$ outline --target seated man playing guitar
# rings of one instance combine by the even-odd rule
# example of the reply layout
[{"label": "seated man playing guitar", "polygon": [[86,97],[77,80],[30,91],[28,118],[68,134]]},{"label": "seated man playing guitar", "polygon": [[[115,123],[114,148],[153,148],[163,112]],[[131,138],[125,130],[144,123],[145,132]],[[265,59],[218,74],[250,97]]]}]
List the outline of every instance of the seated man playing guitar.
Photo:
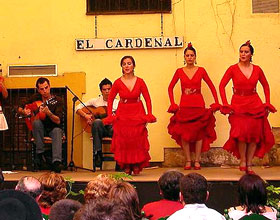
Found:
[{"label": "seated man playing guitar", "polygon": [[[94,162],[96,166],[100,166],[99,161],[100,163],[100,158],[102,154],[102,137],[112,137],[113,133],[112,126],[107,124],[105,127],[101,119],[106,117],[107,107],[107,102],[110,91],[112,86],[112,82],[106,78],[100,82],[99,87],[102,95],[97,98],[93,98],[85,102],[85,106],[89,107],[93,107],[95,108],[90,108],[91,112],[87,111],[89,110],[82,105],[84,104],[79,104],[76,108],[76,113],[82,117],[86,123],[86,128],[83,128],[87,131],[87,127],[91,129],[93,140],[93,144]],[[113,103],[113,111],[116,111],[119,102],[116,98]]]},{"label": "seated man playing guitar", "polygon": [[63,116],[63,111],[64,109],[62,100],[58,97],[51,94],[50,91],[50,81],[46,78],[40,77],[36,83],[37,93],[28,98],[26,102],[21,104],[18,109],[19,114],[23,115],[26,119],[27,126],[31,130],[33,135],[36,148],[36,165],[42,168],[42,163],[44,159],[44,136],[48,136],[52,138],[52,171],[59,173],[61,172],[62,150],[62,141],[63,131],[61,127],[61,123]]}]

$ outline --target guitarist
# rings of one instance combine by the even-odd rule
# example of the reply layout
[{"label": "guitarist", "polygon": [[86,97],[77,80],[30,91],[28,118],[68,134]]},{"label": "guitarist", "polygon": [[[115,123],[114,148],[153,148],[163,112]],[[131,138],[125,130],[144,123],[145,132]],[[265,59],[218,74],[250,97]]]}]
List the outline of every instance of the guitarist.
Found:
[{"label": "guitarist", "polygon": [[[21,104],[18,109],[18,113],[26,117],[31,116],[32,113],[31,110],[28,106],[32,103],[42,102],[42,105],[38,106],[37,113],[32,124],[32,132],[34,140],[36,147],[36,162],[38,166],[42,169],[44,158],[44,136],[48,136],[52,138],[52,171],[59,173],[61,172],[62,150],[62,141],[63,131],[61,125],[63,114],[64,107],[61,98],[53,95],[50,92],[50,83],[48,79],[41,76],[36,82],[36,87],[38,92],[29,98],[26,102]],[[53,100],[47,105],[43,105],[49,100]]]},{"label": "guitarist", "polygon": [[[91,127],[92,134],[93,140],[93,144],[94,162],[96,166],[101,166],[100,162],[102,151],[102,138],[105,137],[112,137],[113,133],[112,126],[107,124],[105,127],[101,119],[94,118],[92,114],[88,114],[81,109],[84,107],[81,103],[76,108],[76,113],[85,119],[87,122]],[[107,102],[110,91],[112,86],[112,82],[109,79],[105,78],[100,82],[99,86],[101,93],[101,95],[97,98],[93,98],[84,103],[88,107],[95,107],[95,108],[107,106]],[[116,111],[118,104],[119,100],[115,99],[113,103],[113,111]]]}]

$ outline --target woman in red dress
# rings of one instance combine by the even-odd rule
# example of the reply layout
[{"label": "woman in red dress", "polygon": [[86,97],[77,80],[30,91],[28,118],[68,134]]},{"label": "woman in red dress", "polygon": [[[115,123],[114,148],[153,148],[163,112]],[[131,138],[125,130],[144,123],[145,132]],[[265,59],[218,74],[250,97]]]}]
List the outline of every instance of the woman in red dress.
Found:
[{"label": "woman in red dress", "polygon": [[[190,42],[185,50],[184,55],[186,65],[185,67],[177,69],[172,79],[168,88],[168,91],[171,104],[168,110],[169,113],[174,113],[170,120],[168,127],[168,131],[171,136],[182,148],[185,156],[186,162],[184,166],[185,171],[191,169],[191,157],[190,152],[195,152],[195,158],[194,169],[199,170],[200,168],[200,157],[201,153],[210,150],[210,145],[216,138],[216,134],[214,129],[215,125],[215,119],[213,113],[218,110],[220,106],[218,102],[217,92],[213,84],[204,68],[195,65],[196,59],[196,51],[192,46]],[[210,109],[205,108],[205,103],[201,91],[201,83],[202,79],[206,82],[211,91],[215,101],[215,103],[211,105]],[[182,93],[179,106],[174,102],[173,88],[179,79],[181,82],[181,89]]]},{"label": "woman in red dress", "polygon": [[8,129],[8,125],[5,117],[3,113],[2,104],[1,102],[8,97],[8,92],[5,86],[4,81],[4,77],[0,76],[0,131],[6,130]]},{"label": "woman in red dress", "polygon": [[[135,174],[139,174],[143,167],[148,166],[150,158],[149,151],[148,133],[147,131],[146,124],[155,122],[156,118],[152,114],[152,108],[150,96],[145,82],[141,78],[134,76],[135,61],[132,56],[124,56],[121,60],[121,64],[123,75],[114,82],[108,98],[108,116],[103,123],[108,124],[113,123],[113,133],[111,151],[114,153],[115,159],[120,166],[128,174],[134,173]],[[120,97],[120,101],[115,115],[112,115],[112,102],[118,93]],[[140,98],[141,93],[145,99],[148,113],[146,114],[143,104]]]},{"label": "woman in red dress", "polygon": [[[252,169],[252,160],[254,156],[262,158],[266,152],[268,152],[274,144],[274,138],[267,117],[269,112],[276,112],[276,110],[270,103],[270,95],[269,86],[262,69],[258,66],[251,63],[254,50],[249,40],[244,44],[242,44],[239,50],[239,54],[240,58],[238,63],[229,67],[222,79],[219,87],[223,105],[220,111],[224,114],[229,114],[229,122],[231,126],[230,136],[223,148],[231,153],[238,158],[240,158],[240,171],[246,171],[249,173],[254,173]],[[231,78],[233,82],[233,94],[230,106],[226,97],[225,88]],[[259,80],[262,85],[264,90],[266,102],[263,104],[256,90],[256,86]]]}]

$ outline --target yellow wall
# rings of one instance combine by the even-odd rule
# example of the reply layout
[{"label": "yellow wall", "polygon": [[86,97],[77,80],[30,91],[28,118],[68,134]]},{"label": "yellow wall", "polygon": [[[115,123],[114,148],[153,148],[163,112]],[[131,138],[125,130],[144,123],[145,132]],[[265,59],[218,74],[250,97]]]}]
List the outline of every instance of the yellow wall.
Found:
[{"label": "yellow wall", "polygon": [[[183,65],[183,49],[175,49],[100,51],[75,51],[75,38],[95,38],[94,16],[85,16],[86,0],[50,0],[46,1],[30,0],[12,0],[8,1],[0,0],[0,62],[3,67],[3,75],[7,74],[8,64],[58,64],[59,75],[68,72],[86,72],[86,92],[82,99],[86,100],[99,94],[98,87],[99,81],[105,77],[114,80],[122,75],[119,63],[121,57],[128,54],[133,55],[136,60],[136,75],[145,79],[149,88],[153,104],[153,110],[158,119],[157,123],[148,125],[151,150],[152,161],[163,161],[163,147],[176,147],[175,143],[167,133],[167,127],[170,116],[166,111],[169,105],[167,93],[167,88],[175,70]],[[217,87],[220,80],[228,66],[238,61],[238,47],[250,38],[256,52],[253,58],[254,63],[262,67],[270,84],[272,93],[271,98],[273,104],[280,110],[280,105],[277,99],[280,95],[278,69],[279,71],[279,46],[280,36],[279,14],[252,14],[251,1],[235,0],[173,0],[172,14],[163,14],[164,24],[164,36],[184,36],[186,42],[191,41],[197,50],[198,56],[198,65],[204,66]],[[98,38],[117,37],[160,36],[160,14],[142,15],[109,15],[97,17],[98,31]],[[218,139],[212,146],[222,146],[228,136],[228,123],[226,117],[216,113]],[[91,167],[91,145],[87,134],[83,136],[83,163],[85,167]],[[203,91],[206,103],[210,104],[213,100],[208,88],[203,84]],[[269,117],[272,126],[279,126],[279,112]],[[177,101],[180,95],[178,86],[176,90]],[[231,91],[231,82],[228,86],[229,96]],[[260,87],[258,92],[263,96],[262,90]]]}]

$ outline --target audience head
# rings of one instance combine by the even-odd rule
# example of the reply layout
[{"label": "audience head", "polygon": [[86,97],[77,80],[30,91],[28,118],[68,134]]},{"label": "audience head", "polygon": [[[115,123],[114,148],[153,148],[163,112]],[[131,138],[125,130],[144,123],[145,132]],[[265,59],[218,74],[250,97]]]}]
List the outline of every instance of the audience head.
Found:
[{"label": "audience head", "polygon": [[54,203],[50,210],[49,220],[72,220],[75,214],[82,206],[83,205],[79,202],[71,199],[63,199]]},{"label": "audience head", "polygon": [[88,183],[85,189],[85,193],[84,195],[85,201],[87,204],[90,200],[94,200],[98,198],[108,198],[108,194],[110,190],[111,187],[116,183],[115,179],[114,179],[107,175],[101,174],[97,176],[92,180]]},{"label": "audience head", "polygon": [[180,179],[184,176],[183,174],[177,171],[167,171],[159,178],[158,183],[160,190],[161,193],[164,198],[165,199],[174,201],[178,201],[179,199],[180,186],[179,183],[180,183]]},{"label": "audience head", "polygon": [[[133,219],[130,215],[129,211],[127,207],[114,200],[110,200],[106,199],[102,198],[104,199],[99,199],[93,202],[86,204],[85,205],[79,212],[79,220],[131,220]],[[75,218],[76,220],[76,215]]]},{"label": "audience head", "polygon": [[45,173],[39,177],[39,181],[40,181],[43,187],[43,191],[39,201],[40,206],[47,207],[48,207],[52,206],[55,202],[65,198],[65,197],[67,193],[66,186],[66,182],[62,176],[56,173],[52,172],[48,173]]},{"label": "audience head", "polygon": [[101,93],[102,91],[102,89],[104,85],[108,85],[112,86],[112,83],[109,79],[105,78],[100,82],[99,86]]},{"label": "audience head", "polygon": [[127,182],[121,181],[112,186],[109,193],[109,199],[118,201],[121,204],[126,207],[128,207],[130,213],[133,218],[133,220],[141,219],[141,213],[139,204],[139,200],[137,192],[133,186],[129,183]]},{"label": "audience head", "polygon": [[38,220],[42,219],[42,215],[39,207],[37,203],[32,197],[25,193],[17,190],[4,190],[0,191],[0,219],[9,220]]},{"label": "audience head", "polygon": [[267,196],[266,185],[263,179],[261,179],[258,175],[252,174],[245,174],[245,175],[241,177],[238,183],[238,189],[240,205],[246,207],[246,212],[250,212],[251,211],[258,214],[262,212],[262,210],[266,204],[267,202]]},{"label": "audience head", "polygon": [[38,179],[34,177],[28,176],[24,176],[26,177],[22,177],[18,182],[15,188],[15,190],[18,190],[24,192],[28,194],[36,200],[38,201],[39,198],[42,192],[43,187],[42,186],[42,185]]},{"label": "audience head", "polygon": [[192,204],[197,203],[201,204],[206,202],[208,194],[207,188],[208,190],[207,180],[201,175],[197,173],[190,173],[190,174],[183,176],[180,181],[180,189],[183,200],[185,204]]}]

